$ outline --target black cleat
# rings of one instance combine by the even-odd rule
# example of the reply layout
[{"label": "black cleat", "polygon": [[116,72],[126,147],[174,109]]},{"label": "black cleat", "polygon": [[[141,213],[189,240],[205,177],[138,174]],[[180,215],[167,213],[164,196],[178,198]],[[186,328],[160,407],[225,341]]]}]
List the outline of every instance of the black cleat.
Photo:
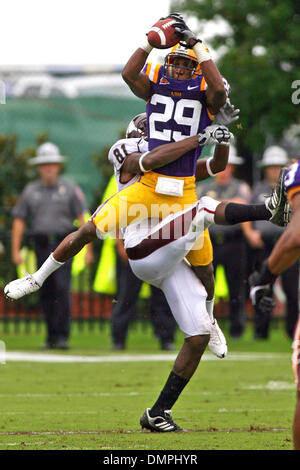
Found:
[{"label": "black cleat", "polygon": [[285,178],[288,168],[282,168],[280,172],[278,180],[271,193],[265,200],[265,205],[266,207],[272,215],[269,221],[276,225],[281,226],[286,226],[289,221],[289,217],[290,209],[285,192],[284,184]]},{"label": "black cleat", "polygon": [[149,414],[150,408],[147,408],[140,420],[140,423],[143,429],[145,428],[150,430],[152,432],[177,432],[184,430],[178,426],[172,419],[171,414],[171,410],[166,410],[159,416],[152,418]]}]

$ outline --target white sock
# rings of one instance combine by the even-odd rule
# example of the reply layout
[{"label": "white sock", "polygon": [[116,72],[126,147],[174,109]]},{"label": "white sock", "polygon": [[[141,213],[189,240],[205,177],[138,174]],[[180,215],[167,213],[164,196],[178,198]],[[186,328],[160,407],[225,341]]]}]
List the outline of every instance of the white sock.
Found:
[{"label": "white sock", "polygon": [[220,201],[218,201],[207,196],[205,196],[200,199],[202,205],[203,205],[205,217],[205,228],[208,228],[210,225],[215,223],[214,220],[215,212],[217,207],[220,203]]},{"label": "white sock", "polygon": [[32,276],[39,285],[42,286],[42,285],[47,278],[55,271],[63,265],[64,263],[56,261],[54,258],[52,252],[42,265]]},{"label": "white sock", "polygon": [[214,307],[214,302],[215,298],[213,297],[214,298],[210,300],[206,300],[206,306],[207,312],[209,316],[212,323],[214,324],[215,321],[213,313]]}]

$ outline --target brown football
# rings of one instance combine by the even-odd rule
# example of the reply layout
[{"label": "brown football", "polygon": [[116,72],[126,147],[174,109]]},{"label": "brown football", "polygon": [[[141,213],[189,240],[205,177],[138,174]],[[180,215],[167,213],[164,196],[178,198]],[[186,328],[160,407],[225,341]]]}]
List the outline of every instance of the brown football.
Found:
[{"label": "brown football", "polygon": [[176,19],[170,17],[159,21],[154,24],[149,31],[147,35],[148,37],[148,41],[152,47],[160,49],[166,49],[172,47],[180,41],[180,36],[176,32],[173,24],[176,23]]}]

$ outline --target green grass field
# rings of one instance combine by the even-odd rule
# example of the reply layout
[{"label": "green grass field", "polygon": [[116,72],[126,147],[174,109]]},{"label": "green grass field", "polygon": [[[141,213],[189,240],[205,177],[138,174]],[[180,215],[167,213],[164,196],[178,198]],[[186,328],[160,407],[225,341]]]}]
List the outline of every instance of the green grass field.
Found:
[{"label": "green grass field", "polygon": [[[68,356],[101,356],[109,362],[82,362],[58,363],[8,360],[0,366],[0,450],[90,449],[97,450],[218,450],[291,450],[293,446],[291,431],[296,395],[290,364],[291,356],[291,341],[287,339],[281,327],[273,328],[269,341],[254,341],[250,326],[241,340],[229,340],[229,354],[225,360],[220,360],[207,353],[192,379],[173,408],[173,416],[176,422],[188,431],[183,433],[157,434],[141,431],[139,419],[146,407],[151,407],[162,387],[171,369],[173,360],[169,353],[161,352],[150,328],[144,330],[140,327],[130,331],[127,352],[110,352],[109,328],[89,330],[87,326],[80,332],[75,324],[72,331],[71,348],[68,352],[55,351],[47,354]],[[12,331],[0,334],[0,339],[5,342],[7,352],[20,351],[40,353],[39,347],[44,337],[44,332],[25,334],[21,326],[19,334]],[[165,359],[158,362],[151,357],[139,361],[138,355],[160,355]],[[180,348],[182,337],[178,331],[176,346]],[[131,362],[121,360],[130,355]]]}]

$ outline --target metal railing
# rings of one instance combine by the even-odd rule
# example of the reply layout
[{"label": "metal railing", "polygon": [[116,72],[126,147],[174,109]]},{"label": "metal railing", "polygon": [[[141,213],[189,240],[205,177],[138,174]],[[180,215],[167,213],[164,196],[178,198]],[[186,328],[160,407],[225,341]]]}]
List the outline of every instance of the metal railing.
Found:
[{"label": "metal railing", "polygon": [[[0,328],[5,332],[12,327],[14,331],[18,332],[20,325],[28,332],[35,330],[39,331],[44,318],[39,303],[39,294],[36,292],[13,303],[4,297],[3,290],[5,284],[17,277],[16,269],[11,260],[11,233],[2,231],[0,234]],[[83,269],[77,276],[75,283],[73,278],[71,295],[72,303],[72,320],[76,322],[79,328],[84,328],[87,323],[91,329],[98,328],[102,328],[109,323],[115,298],[110,295],[100,294],[93,289],[93,285],[97,264],[95,263],[93,267]],[[150,304],[147,299],[139,299],[137,306],[135,318],[132,323],[142,323],[144,329],[150,322]],[[227,319],[229,315],[229,302],[222,300],[215,307],[215,317]],[[284,305],[277,300],[277,305],[273,313],[273,319],[283,318],[284,313]],[[252,307],[248,299],[245,304],[245,313],[247,318],[252,320],[253,316]],[[30,245],[30,237],[24,236],[24,244]],[[96,260],[99,255],[101,250],[101,244],[98,243],[96,249],[100,250],[96,254]]]},{"label": "metal railing", "polygon": [[[40,330],[44,321],[44,317],[39,302],[39,293],[36,292],[15,302],[12,302],[5,298],[3,291],[5,284],[17,277],[16,269],[11,260],[11,232],[0,232],[0,327],[4,332],[12,329],[17,333],[21,327],[27,332]],[[72,281],[71,297],[72,305],[72,320],[76,322],[79,329],[88,324],[90,329],[99,328],[103,328],[110,320],[113,304],[115,300],[114,296],[104,294],[100,294],[93,289],[93,284],[95,276],[95,271],[97,267],[96,262],[93,267],[83,269]],[[136,315],[134,321],[142,322],[145,327],[150,317],[149,301],[142,299],[138,300]],[[30,237],[24,236],[24,245],[31,247]],[[99,254],[102,246],[98,243],[99,253],[96,253],[96,259]]]}]

